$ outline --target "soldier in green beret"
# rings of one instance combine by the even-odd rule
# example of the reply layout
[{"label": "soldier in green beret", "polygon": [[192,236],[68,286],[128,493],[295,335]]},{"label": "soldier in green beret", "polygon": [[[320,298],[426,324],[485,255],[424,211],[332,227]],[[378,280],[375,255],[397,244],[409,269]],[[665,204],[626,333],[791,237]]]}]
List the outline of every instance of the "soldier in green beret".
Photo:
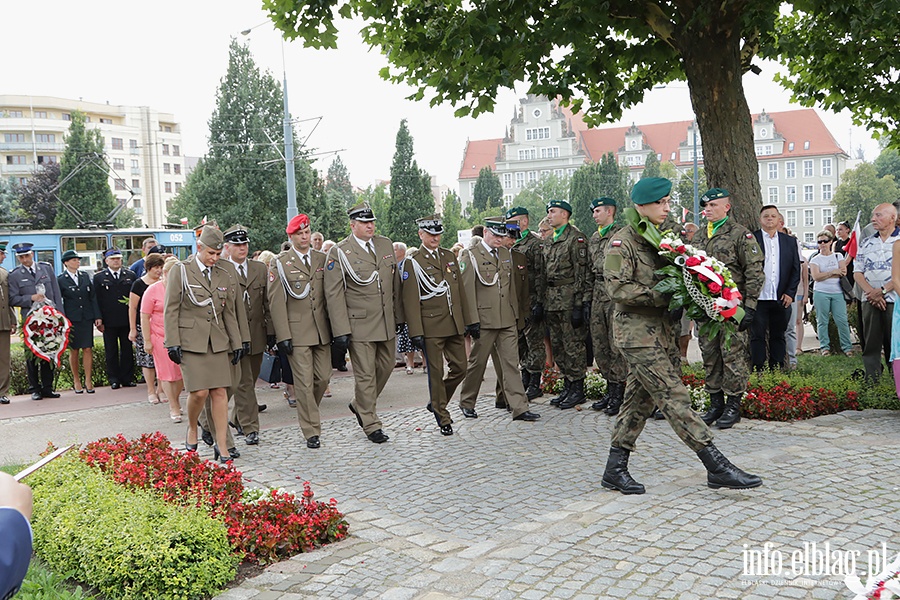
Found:
[{"label": "soldier in green beret", "polygon": [[584,381],[587,360],[585,341],[587,333],[584,327],[589,320],[591,307],[588,274],[589,270],[587,240],[583,233],[570,222],[573,207],[565,200],[552,200],[547,205],[547,218],[554,232],[543,241],[544,265],[541,282],[544,292],[543,306],[550,334],[551,348],[554,358],[564,377],[564,389],[561,395],[551,400],[551,404],[563,409],[570,408],[585,402]]},{"label": "soldier in green beret", "polygon": [[[629,457],[646,422],[658,405],[668,422],[685,444],[697,453],[708,472],[708,485],[713,488],[745,489],[759,486],[762,482],[759,477],[745,473],[730,463],[713,444],[710,429],[692,409],[690,395],[681,380],[680,366],[673,365],[671,347],[675,342],[675,323],[668,310],[670,296],[653,289],[664,276],[656,272],[670,263],[633,226],[627,225],[613,236],[603,266],[609,297],[615,303],[613,336],[615,343],[623,352],[628,368],[627,393],[614,427],[609,458],[600,485],[627,494],[644,494],[645,488],[631,477],[627,468]],[[663,178],[645,178],[636,183],[631,193],[635,208],[646,228],[658,228],[670,212],[669,195],[672,182]]]}]

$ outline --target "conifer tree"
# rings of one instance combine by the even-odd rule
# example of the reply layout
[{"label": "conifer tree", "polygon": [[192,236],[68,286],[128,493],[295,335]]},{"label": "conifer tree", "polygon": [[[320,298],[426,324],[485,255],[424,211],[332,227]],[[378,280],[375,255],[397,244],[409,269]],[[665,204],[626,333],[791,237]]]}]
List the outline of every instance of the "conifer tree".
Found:
[{"label": "conifer tree", "polygon": [[503,206],[503,189],[499,178],[490,167],[483,167],[480,171],[473,193],[473,206],[476,211],[483,212],[492,208],[499,208]]},{"label": "conifer tree", "polygon": [[[92,164],[82,169],[64,184],[57,192],[59,198],[77,210],[86,222],[96,222],[104,220],[113,210],[116,200],[109,186],[109,174],[102,160],[95,159]],[[81,164],[84,158],[105,156],[104,141],[99,129],[87,129],[85,125],[86,119],[84,114],[78,111],[72,111],[69,131],[65,139],[65,150],[61,160],[59,178],[64,179]],[[56,211],[55,228],[73,228],[79,226],[78,219],[66,210],[61,208]],[[104,165],[103,168],[94,165]]]},{"label": "conifer tree", "polygon": [[434,201],[430,187],[430,177],[419,168],[414,158],[413,138],[409,131],[406,119],[402,119],[396,138],[395,152],[391,169],[390,196],[388,215],[375,215],[389,223],[389,236],[383,227],[379,226],[378,231],[383,235],[387,235],[393,240],[415,245],[418,241],[416,219],[434,213]]}]

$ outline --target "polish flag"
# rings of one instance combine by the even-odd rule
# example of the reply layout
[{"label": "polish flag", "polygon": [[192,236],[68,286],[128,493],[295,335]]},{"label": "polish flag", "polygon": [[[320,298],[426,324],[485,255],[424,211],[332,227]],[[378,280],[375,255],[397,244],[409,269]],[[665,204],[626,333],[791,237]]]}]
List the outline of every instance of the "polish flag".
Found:
[{"label": "polish flag", "polygon": [[687,217],[689,213],[689,211],[687,207],[683,207],[682,222],[687,222]]},{"label": "polish flag", "polygon": [[858,212],[855,224],[849,237],[848,242],[844,247],[844,252],[852,258],[856,258],[858,251],[858,241],[861,237],[860,220],[860,216],[861,212]]},{"label": "polish flag", "polygon": [[180,221],[183,226],[187,226],[189,221],[188,218],[184,217],[185,218],[181,218]]},{"label": "polish flag", "polygon": [[207,217],[205,214],[202,220],[201,219],[200,225],[204,225],[207,224]]}]

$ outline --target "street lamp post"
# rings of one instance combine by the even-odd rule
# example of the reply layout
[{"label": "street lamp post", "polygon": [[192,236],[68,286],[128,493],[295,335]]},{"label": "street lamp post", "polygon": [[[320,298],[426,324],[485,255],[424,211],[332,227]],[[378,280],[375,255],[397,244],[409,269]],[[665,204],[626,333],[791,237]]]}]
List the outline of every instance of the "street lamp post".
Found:
[{"label": "street lamp post", "polygon": [[699,210],[698,167],[698,161],[697,128],[696,118],[692,126],[693,132],[693,193],[694,205],[693,218],[694,224],[699,226]]}]

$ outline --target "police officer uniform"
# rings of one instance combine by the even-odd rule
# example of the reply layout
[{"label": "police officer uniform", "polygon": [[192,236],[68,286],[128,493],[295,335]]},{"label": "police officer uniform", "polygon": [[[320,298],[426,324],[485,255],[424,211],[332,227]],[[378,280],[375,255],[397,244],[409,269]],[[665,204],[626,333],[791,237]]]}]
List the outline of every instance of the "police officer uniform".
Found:
[{"label": "police officer uniform", "polygon": [[[292,240],[292,247],[278,255],[270,264],[268,275],[268,302],[278,348],[287,355],[293,376],[298,420],[308,448],[320,448],[321,425],[319,407],[331,377],[331,343],[332,335],[325,302],[325,254],[309,246],[304,254]],[[285,232],[290,236],[311,226],[307,215],[299,214],[290,220]]]},{"label": "police officer uniform", "polygon": [[[470,314],[464,315],[465,322],[473,324],[465,330],[473,339],[460,399],[460,408],[466,418],[477,418],[475,407],[487,362],[492,350],[496,347],[499,361],[495,366],[502,374],[505,395],[514,420],[537,421],[541,416],[530,411],[529,406],[518,370],[517,321],[519,317],[519,299],[516,289],[516,279],[513,275],[513,261],[508,248],[491,246],[483,239],[473,247],[464,249],[460,256],[463,290],[467,296],[466,305]],[[485,238],[508,236],[504,217],[496,217],[485,220]]]},{"label": "police officer uniform", "polygon": [[[128,300],[133,284],[137,278],[133,272],[122,266],[115,272],[108,267],[95,274],[93,280],[102,321],[106,370],[112,389],[123,387],[134,387],[134,355],[132,342],[128,338],[131,328],[129,317],[128,304],[122,302],[122,298]],[[106,260],[116,257],[122,258],[122,251],[113,247],[104,254]]]},{"label": "police officer uniform", "polygon": [[[423,243],[416,253],[407,257],[402,275],[402,287],[403,305],[411,341],[423,347],[423,354],[428,375],[429,403],[427,407],[434,417],[443,435],[453,435],[452,419],[447,409],[449,400],[463,380],[466,372],[466,358],[464,332],[466,324],[465,315],[471,314],[463,288],[459,264],[453,252],[439,247],[433,251]],[[438,214],[416,220],[419,230],[432,236],[440,236],[443,232],[442,222]],[[446,376],[443,369],[445,359],[447,363]]]},{"label": "police officer uniform", "polygon": [[[336,344],[342,347],[348,345],[354,373],[354,397],[349,406],[369,439],[377,444],[388,441],[376,412],[376,401],[387,382],[394,366],[396,328],[404,321],[400,296],[399,273],[390,238],[376,234],[366,242],[352,234],[328,250],[324,280],[328,314]],[[349,220],[363,224],[374,222],[376,218],[370,206],[365,202],[348,209]]]},{"label": "police officer uniform", "polygon": [[[11,360],[10,349],[10,337],[15,328],[15,314],[10,302],[9,287],[9,272],[4,268],[0,267],[0,404],[9,404],[8,391],[9,393]],[[5,258],[8,241],[0,241],[0,263]]]},{"label": "police officer uniform", "polygon": [[[57,277],[63,304],[60,308],[72,325],[69,334],[69,349],[93,348],[93,330],[95,321],[101,318],[96,291],[89,274],[77,269],[73,277],[69,270],[64,268],[63,272]],[[62,262],[65,266],[67,261],[80,258],[74,250],[67,250],[62,257]],[[92,382],[86,381],[86,387],[92,387]]]},{"label": "police officer uniform", "polygon": [[[20,315],[22,323],[33,305],[32,296],[37,294],[37,285],[44,286],[44,297],[57,308],[61,308],[61,297],[57,280],[50,263],[33,261],[33,243],[19,243],[12,247],[20,263],[9,275],[9,301],[12,306],[20,307]],[[53,378],[52,367],[49,361],[40,360],[26,348],[25,350],[27,374],[32,401],[44,398],[58,398],[59,394],[53,392]],[[26,267],[22,262],[31,260],[30,266]]]}]

